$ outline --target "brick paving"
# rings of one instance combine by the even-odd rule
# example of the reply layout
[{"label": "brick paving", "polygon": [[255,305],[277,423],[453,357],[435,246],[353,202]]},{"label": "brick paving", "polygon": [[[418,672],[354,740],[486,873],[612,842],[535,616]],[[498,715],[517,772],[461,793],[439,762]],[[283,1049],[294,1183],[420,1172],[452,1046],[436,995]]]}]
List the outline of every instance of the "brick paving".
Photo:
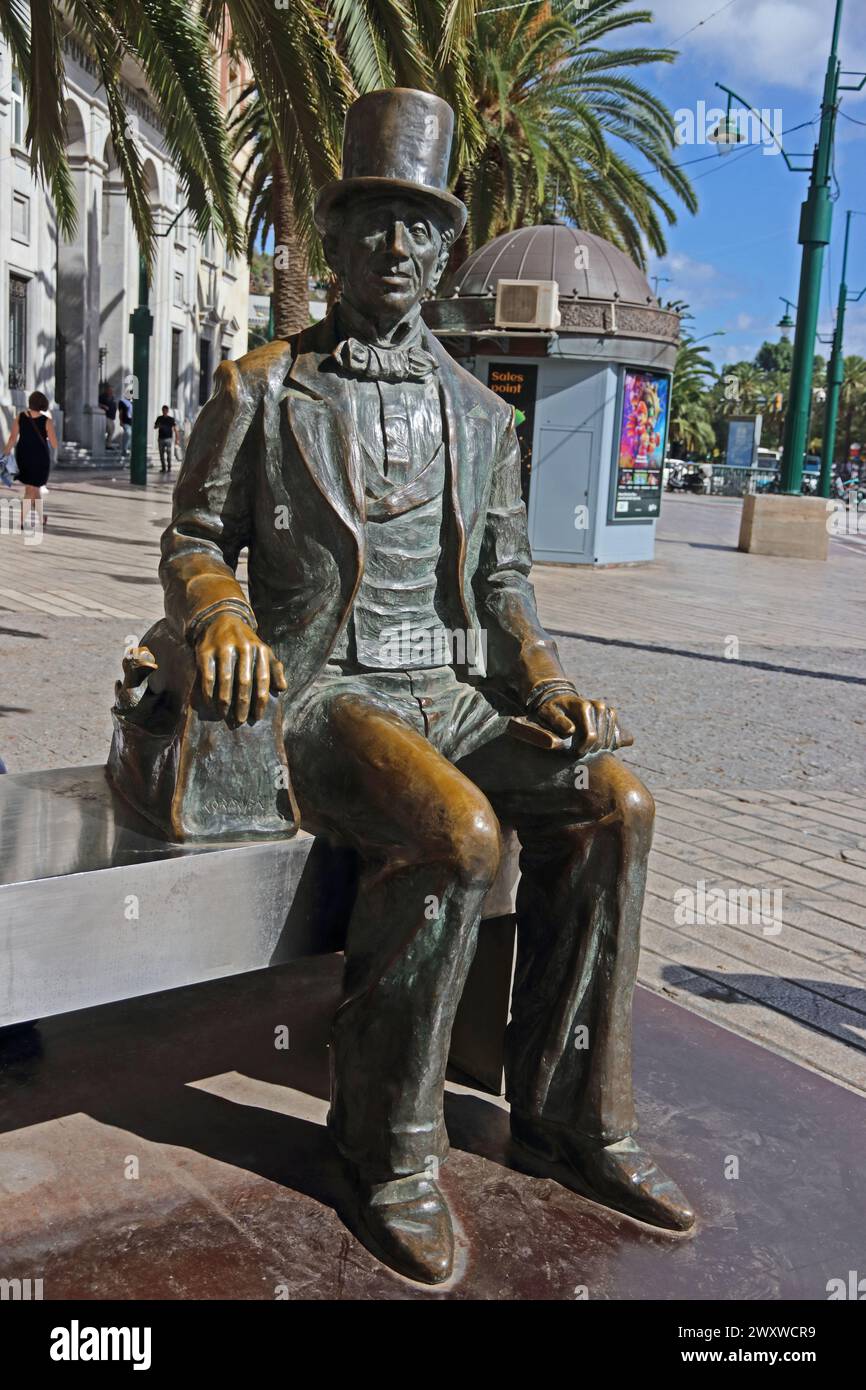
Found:
[{"label": "brick paving", "polygon": [[[586,692],[614,700],[637,742],[624,756],[653,789],[659,809],[644,922],[641,983],[854,1089],[866,1092],[866,774],[863,689],[866,684],[866,546],[857,537],[832,540],[827,565],[741,555],[735,550],[740,504],[722,499],[665,498],[655,565],[599,571],[539,566],[534,575],[543,620],[556,633],[567,668]],[[11,772],[102,761],[110,739],[109,705],[123,647],[161,614],[161,592],[156,575],[158,539],[170,507],[170,483],[153,477],[146,492],[131,489],[123,477],[55,475],[46,507],[51,518],[40,545],[25,545],[21,535],[0,534],[0,752]],[[711,899],[717,888],[739,895],[750,889],[780,904],[779,922],[740,911],[688,913],[685,891]]]}]

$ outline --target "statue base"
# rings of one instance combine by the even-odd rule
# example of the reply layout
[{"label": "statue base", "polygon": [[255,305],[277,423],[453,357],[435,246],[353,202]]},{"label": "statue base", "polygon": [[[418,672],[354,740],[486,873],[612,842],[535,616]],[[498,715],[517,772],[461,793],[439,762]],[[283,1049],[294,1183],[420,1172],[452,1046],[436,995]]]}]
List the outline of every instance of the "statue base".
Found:
[{"label": "statue base", "polygon": [[[393,1275],[349,1235],[339,1215],[348,1194],[324,1122],[327,1109],[329,1023],[340,989],[341,959],[331,956],[58,1017],[7,1043],[0,1079],[0,1171],[11,1175],[0,1216],[4,1278],[44,1278],[45,1299],[364,1300],[798,1300],[823,1302],[863,1266],[866,1222],[857,1173],[866,1109],[864,1098],[641,988],[635,1004],[636,1082],[642,1141],[694,1200],[700,1221],[693,1237],[667,1237],[517,1169],[510,1156],[505,1102],[452,1083],[445,1099],[452,1150],[441,1176],[459,1219],[460,1258],[452,1283],[430,1290]],[[128,1181],[130,1155],[138,1161],[137,1181]]]}]

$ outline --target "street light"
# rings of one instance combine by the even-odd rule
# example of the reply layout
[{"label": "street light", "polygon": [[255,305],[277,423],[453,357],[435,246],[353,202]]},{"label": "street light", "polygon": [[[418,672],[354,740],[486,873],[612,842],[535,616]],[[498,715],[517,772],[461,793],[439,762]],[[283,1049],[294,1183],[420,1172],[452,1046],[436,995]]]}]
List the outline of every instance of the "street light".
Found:
[{"label": "street light", "polygon": [[733,93],[727,89],[722,89],[728,91],[728,107],[725,115],[708,137],[709,142],[716,144],[720,147],[720,154],[728,153],[734,146],[744,142],[745,137],[740,131],[738,118],[733,115],[732,108]]},{"label": "street light", "polygon": [[[792,360],[789,409],[786,418],[780,485],[781,493],[800,495],[805,451],[811,414],[815,343],[819,316],[821,283],[825,250],[831,239],[832,217],[831,189],[835,130],[840,91],[860,91],[866,84],[866,74],[842,71],[838,52],[844,0],[837,0],[830,53],[823,92],[819,138],[809,166],[795,165],[760,114],[748,106],[770,133],[784,156],[787,167],[794,172],[811,172],[809,191],[801,212],[799,239],[803,252],[795,338]],[[861,80],[855,84],[841,84],[841,76],[858,76]],[[731,98],[741,99],[727,87],[717,84]]]},{"label": "street light", "polygon": [[847,286],[847,269],[852,217],[859,215],[866,217],[866,213],[848,210],[847,214],[842,269],[833,346],[827,373],[827,394],[822,461],[818,491],[820,496],[829,499],[834,457],[840,395],[844,377],[844,331],[847,304],[859,302],[866,294],[866,287],[857,294],[849,294]]},{"label": "street light", "polygon": [[791,332],[795,326],[795,322],[791,315],[791,310],[797,311],[797,305],[790,301],[780,296],[781,300],[786,307],[786,311],[777,325],[781,332],[781,337],[786,341],[790,341]]},{"label": "street light", "polygon": [[[138,307],[130,314],[129,329],[133,339],[133,373],[136,383],[137,393],[135,406],[133,410],[130,458],[130,482],[134,485],[147,486],[147,458],[149,387],[150,343],[153,327],[153,317],[149,309],[149,286],[146,259],[139,255],[139,280]],[[168,236],[188,205],[183,205],[164,231],[154,233],[159,239]]]}]

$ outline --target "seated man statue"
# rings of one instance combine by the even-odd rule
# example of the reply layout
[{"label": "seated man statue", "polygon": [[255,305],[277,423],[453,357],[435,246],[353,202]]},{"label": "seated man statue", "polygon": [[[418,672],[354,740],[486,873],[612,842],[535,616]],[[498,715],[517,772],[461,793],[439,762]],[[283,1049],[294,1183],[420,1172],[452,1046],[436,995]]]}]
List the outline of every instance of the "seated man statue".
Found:
[{"label": "seated man statue", "polygon": [[[582,1194],[656,1227],[684,1232],[694,1221],[688,1202],[636,1142],[631,1077],[631,1007],[654,804],[645,787],[614,755],[623,740],[615,710],[577,693],[536,613],[513,410],[453,360],[425,328],[419,305],[434,292],[467,212],[445,187],[454,113],[434,95],[399,88],[363,95],[347,115],[342,176],[320,193],[315,216],[342,296],[322,322],[218,367],[215,390],[193,430],[163,545],[161,572],[169,625],[192,648],[203,695],[233,728],[261,718],[277,696],[291,781],[303,827],[356,848],[363,869],[346,945],[344,992],[333,1023],[330,1131],[353,1176],[355,1230],[379,1259],[410,1278],[436,1285],[452,1273],[452,1216],[435,1176],[448,1151],[442,1099],[452,1023],[474,953],[482,903],[498,871],[501,822],[515,829],[521,844],[517,966],[506,1052],[512,1136],[523,1160]],[[552,735],[546,748],[514,737],[516,715]],[[249,602],[234,573],[242,549],[248,549]]]}]

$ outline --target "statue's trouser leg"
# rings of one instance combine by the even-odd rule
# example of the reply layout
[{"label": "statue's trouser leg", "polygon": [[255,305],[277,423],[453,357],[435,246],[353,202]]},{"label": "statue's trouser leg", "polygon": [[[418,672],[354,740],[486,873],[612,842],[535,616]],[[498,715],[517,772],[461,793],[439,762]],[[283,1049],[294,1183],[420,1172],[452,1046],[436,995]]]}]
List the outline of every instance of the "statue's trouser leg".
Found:
[{"label": "statue's trouser leg", "polygon": [[452,1023],[474,952],[482,902],[499,868],[500,826],[485,796],[432,747],[422,733],[380,704],[353,693],[325,694],[303,719],[289,742],[293,779],[305,822],[339,836],[359,850],[364,867],[347,940],[343,998],[333,1028],[331,1129],[339,1146],[370,1182],[431,1169],[448,1151],[441,1103]]},{"label": "statue's trouser leg", "polygon": [[518,956],[506,1050],[507,1096],[516,1112],[610,1144],[635,1130],[631,1064],[632,998],[638,962],[640,923],[654,810],[651,796],[636,777],[612,755],[599,755],[583,764],[512,744],[508,763],[493,744],[460,763],[486,790],[501,820],[515,826],[522,845],[518,911]]}]

